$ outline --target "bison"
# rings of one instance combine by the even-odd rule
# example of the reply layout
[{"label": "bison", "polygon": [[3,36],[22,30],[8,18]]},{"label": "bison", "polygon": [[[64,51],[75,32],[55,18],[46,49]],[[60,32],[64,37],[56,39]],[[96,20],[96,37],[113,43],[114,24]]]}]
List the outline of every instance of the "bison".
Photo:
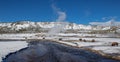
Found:
[{"label": "bison", "polygon": [[61,39],[63,38],[59,38],[59,41],[63,40]]},{"label": "bison", "polygon": [[45,37],[41,38],[44,39],[45,39]]},{"label": "bison", "polygon": [[81,37],[79,40],[80,41],[82,41]]},{"label": "bison", "polygon": [[92,38],[91,42],[95,42],[94,38],[93,40]]},{"label": "bison", "polygon": [[111,46],[118,46],[118,42],[112,42]]},{"label": "bison", "polygon": [[86,42],[85,38],[83,41]]}]

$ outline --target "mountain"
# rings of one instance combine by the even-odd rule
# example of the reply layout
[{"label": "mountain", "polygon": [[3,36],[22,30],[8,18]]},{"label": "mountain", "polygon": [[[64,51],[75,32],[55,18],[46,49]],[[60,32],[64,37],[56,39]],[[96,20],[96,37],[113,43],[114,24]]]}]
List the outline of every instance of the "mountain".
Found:
[{"label": "mountain", "polygon": [[23,21],[18,21],[20,22],[6,23],[0,23],[0,32],[2,33],[6,33],[10,32],[14,33],[19,32],[45,32],[55,27],[56,27],[56,30],[62,28],[66,30],[109,30],[110,28],[110,26],[104,26],[106,27],[98,26],[87,25],[79,24],[64,22],[37,22]]}]

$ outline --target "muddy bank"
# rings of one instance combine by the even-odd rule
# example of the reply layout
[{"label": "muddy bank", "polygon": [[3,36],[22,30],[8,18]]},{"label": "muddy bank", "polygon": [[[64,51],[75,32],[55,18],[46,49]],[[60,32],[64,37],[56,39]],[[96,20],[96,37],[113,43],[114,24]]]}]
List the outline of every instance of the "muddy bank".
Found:
[{"label": "muddy bank", "polygon": [[45,41],[36,41],[30,42],[27,48],[24,48],[20,50],[13,53],[8,54],[6,57],[7,58],[4,58],[2,62],[120,62],[120,61],[107,58],[104,57],[98,54],[85,50],[81,49],[68,46],[54,42],[51,42],[47,40],[43,40]]}]

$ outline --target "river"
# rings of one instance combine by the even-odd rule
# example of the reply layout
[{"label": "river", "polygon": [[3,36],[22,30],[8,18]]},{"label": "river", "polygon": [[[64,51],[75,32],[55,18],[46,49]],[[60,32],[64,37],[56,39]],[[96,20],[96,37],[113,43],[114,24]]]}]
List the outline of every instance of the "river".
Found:
[{"label": "river", "polygon": [[112,59],[107,58],[95,53],[82,49],[69,46],[65,45],[55,42],[47,40],[43,40],[45,41],[35,41],[29,42],[28,47],[22,49],[18,51],[11,53],[9,53],[5,58],[4,57],[2,62],[120,62],[120,61]]}]

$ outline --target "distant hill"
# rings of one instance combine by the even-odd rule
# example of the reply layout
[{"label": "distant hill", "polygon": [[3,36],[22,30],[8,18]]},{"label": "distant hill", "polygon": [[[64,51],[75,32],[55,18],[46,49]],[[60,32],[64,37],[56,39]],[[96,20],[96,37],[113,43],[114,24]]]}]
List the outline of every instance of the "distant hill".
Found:
[{"label": "distant hill", "polygon": [[[103,26],[97,26],[87,25],[79,24],[64,22],[38,22],[24,21],[20,21],[18,22],[4,23],[0,23],[0,33],[19,33],[34,32],[47,32],[51,29],[55,27],[59,26],[64,29],[67,30],[82,30],[86,31],[97,30],[109,30],[112,28],[108,26],[101,27]],[[56,30],[58,29],[60,28],[56,28]],[[118,27],[117,29],[119,30]]]}]

